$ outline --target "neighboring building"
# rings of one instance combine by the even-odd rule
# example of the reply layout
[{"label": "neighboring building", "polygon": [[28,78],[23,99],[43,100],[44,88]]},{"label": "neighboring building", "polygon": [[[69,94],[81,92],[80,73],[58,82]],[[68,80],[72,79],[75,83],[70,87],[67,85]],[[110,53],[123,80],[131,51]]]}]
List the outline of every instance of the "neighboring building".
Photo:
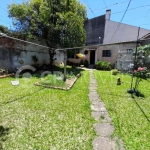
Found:
[{"label": "neighboring building", "polygon": [[[86,49],[88,52],[86,59],[88,60],[89,64],[94,64],[99,60],[106,61],[110,62],[113,66],[116,64],[116,59],[117,61],[117,66],[120,70],[121,68],[119,67],[125,67],[123,68],[128,69],[128,65],[132,62],[131,56],[132,50],[136,48],[136,44],[138,33],[138,27],[116,22],[110,20],[111,10],[107,10],[105,15],[104,15],[90,19],[85,22],[86,37],[86,45],[85,49],[80,52],[83,53]],[[141,28],[139,34],[139,39],[144,36],[150,32],[150,30],[145,29]]]},{"label": "neighboring building", "polygon": [[141,46],[147,45],[150,44],[150,33],[147,34],[141,38],[140,37],[140,42]]}]

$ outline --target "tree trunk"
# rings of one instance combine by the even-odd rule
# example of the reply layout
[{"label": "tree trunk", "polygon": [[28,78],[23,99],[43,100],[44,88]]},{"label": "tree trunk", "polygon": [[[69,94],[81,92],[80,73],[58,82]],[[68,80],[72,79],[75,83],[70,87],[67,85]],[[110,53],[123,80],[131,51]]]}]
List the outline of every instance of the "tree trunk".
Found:
[{"label": "tree trunk", "polygon": [[53,75],[53,67],[54,55],[54,50],[49,49],[49,53],[50,65],[50,69]]}]

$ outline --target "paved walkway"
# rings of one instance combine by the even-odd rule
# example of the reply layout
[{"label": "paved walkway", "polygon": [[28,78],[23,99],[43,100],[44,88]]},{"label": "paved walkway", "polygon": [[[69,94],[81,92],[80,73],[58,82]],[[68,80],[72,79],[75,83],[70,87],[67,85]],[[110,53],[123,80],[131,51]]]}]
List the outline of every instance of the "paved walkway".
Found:
[{"label": "paved walkway", "polygon": [[93,149],[96,150],[124,150],[122,144],[118,144],[121,146],[117,146],[116,142],[111,137],[112,132],[113,134],[114,129],[113,125],[111,123],[111,118],[110,118],[108,113],[103,102],[101,100],[97,92],[97,83],[95,78],[93,74],[93,69],[89,70],[90,74],[90,78],[89,93],[89,100],[91,101],[91,105],[92,115],[97,122],[94,126],[97,136],[94,140],[93,143]]}]

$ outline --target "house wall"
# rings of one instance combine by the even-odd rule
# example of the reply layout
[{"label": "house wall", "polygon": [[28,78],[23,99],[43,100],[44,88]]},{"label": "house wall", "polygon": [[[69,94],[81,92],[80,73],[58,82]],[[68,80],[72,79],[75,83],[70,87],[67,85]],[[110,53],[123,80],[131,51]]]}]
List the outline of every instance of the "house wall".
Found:
[{"label": "house wall", "polygon": [[103,42],[104,35],[105,23],[105,15],[101,15],[103,16],[99,16],[85,21],[84,28],[86,32],[86,40],[85,44],[88,45],[94,45],[99,44]]},{"label": "house wall", "polygon": [[[131,62],[131,57],[133,56],[129,55],[131,54],[127,55],[127,52],[128,54],[127,49],[135,49],[136,47],[136,43],[121,43],[117,44],[107,45],[102,45],[97,48],[96,53],[96,57],[95,62],[100,61],[98,60],[103,61],[105,61],[110,62],[112,66],[114,66],[116,62],[118,55],[118,53],[122,53],[122,56],[125,56],[125,61],[127,62]],[[111,57],[102,57],[102,51],[105,50],[111,50],[111,55],[112,53]],[[129,63],[126,63],[126,67],[128,64]]]},{"label": "house wall", "polygon": [[[115,66],[116,64],[116,60],[121,61],[122,61],[125,68],[128,68],[128,66],[132,61],[132,53],[127,50],[130,49],[135,49],[136,47],[136,43],[117,43],[119,44],[105,45],[99,46],[97,49],[97,60],[95,61],[100,61],[98,60],[110,62],[112,66]],[[111,50],[112,54],[111,57],[102,57],[102,51],[104,50]],[[118,55],[121,54],[120,56]],[[119,63],[118,61],[117,63]]]},{"label": "house wall", "polygon": [[[136,48],[136,44],[135,42],[131,42],[129,43],[122,43],[106,45],[101,45],[93,47],[88,47],[80,51],[80,53],[84,54],[84,51],[87,50],[88,50],[88,55],[87,53],[86,58],[82,59],[84,60],[86,59],[89,63],[90,65],[90,55],[91,51],[95,50],[95,65],[97,61],[105,61],[110,62],[113,67],[116,63],[117,58],[120,61],[124,61],[123,64],[126,69],[128,66],[132,61],[132,54],[131,50],[130,52],[127,50],[131,49],[135,49]],[[111,57],[102,57],[102,51],[105,50],[111,50],[111,55],[112,53]],[[74,59],[76,58],[72,59],[68,58],[69,61],[74,63],[78,63],[82,60],[80,59]]]},{"label": "house wall", "polygon": [[[118,51],[126,51],[128,49],[135,49],[136,47],[136,43],[121,43],[117,44],[107,45],[102,45],[97,48],[97,62],[98,60],[107,61],[113,64],[116,60],[118,53]],[[105,50],[111,50],[112,54],[112,56],[110,57],[102,57],[102,51]]]},{"label": "house wall", "polygon": [[146,39],[148,40],[142,40],[141,43],[142,46],[150,44],[150,39]]}]

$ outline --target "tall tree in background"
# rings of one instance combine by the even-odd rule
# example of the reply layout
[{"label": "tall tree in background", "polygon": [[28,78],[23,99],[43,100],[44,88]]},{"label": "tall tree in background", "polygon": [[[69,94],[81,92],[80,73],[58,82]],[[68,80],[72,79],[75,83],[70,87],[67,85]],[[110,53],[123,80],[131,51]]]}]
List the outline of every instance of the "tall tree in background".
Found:
[{"label": "tall tree in background", "polygon": [[2,25],[0,25],[0,33],[3,33],[7,35],[11,35],[11,31],[8,29],[9,28]]},{"label": "tall tree in background", "polygon": [[13,18],[13,23],[16,28],[16,31],[22,32],[22,33],[26,34],[28,38],[31,38],[36,37],[41,39],[45,41],[46,44],[49,48],[50,61],[50,65],[52,66],[53,60],[55,53],[56,48],[62,48],[79,46],[83,46],[85,41],[85,31],[83,27],[86,16],[86,11],[85,6],[81,4],[78,0],[30,0],[30,1],[19,4],[14,3],[10,5],[9,4],[8,10],[9,8],[9,17]]}]

